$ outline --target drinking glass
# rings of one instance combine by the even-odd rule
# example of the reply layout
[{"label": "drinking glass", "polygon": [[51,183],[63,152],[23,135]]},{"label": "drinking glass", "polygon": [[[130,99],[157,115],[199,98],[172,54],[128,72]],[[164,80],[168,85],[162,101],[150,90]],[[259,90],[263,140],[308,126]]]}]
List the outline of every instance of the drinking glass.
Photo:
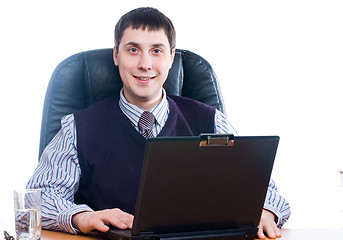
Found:
[{"label": "drinking glass", "polygon": [[41,189],[25,189],[21,190],[14,190],[14,202],[15,222],[16,240],[40,240],[41,236],[41,211],[42,207],[41,200]]}]

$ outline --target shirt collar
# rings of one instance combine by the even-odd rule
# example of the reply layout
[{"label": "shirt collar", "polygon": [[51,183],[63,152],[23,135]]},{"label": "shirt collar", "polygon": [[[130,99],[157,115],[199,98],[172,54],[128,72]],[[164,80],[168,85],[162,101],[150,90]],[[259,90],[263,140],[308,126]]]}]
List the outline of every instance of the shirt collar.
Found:
[{"label": "shirt collar", "polygon": [[[122,111],[130,120],[135,126],[138,126],[138,121],[140,117],[145,110],[135,105],[128,102],[125,97],[123,93],[123,87],[120,92],[119,106]],[[152,109],[150,111],[154,116],[156,120],[157,124],[161,125],[164,121],[165,123],[167,116],[168,118],[169,110],[169,104],[167,99],[165,90],[163,88],[162,90],[163,92],[161,101]]]}]

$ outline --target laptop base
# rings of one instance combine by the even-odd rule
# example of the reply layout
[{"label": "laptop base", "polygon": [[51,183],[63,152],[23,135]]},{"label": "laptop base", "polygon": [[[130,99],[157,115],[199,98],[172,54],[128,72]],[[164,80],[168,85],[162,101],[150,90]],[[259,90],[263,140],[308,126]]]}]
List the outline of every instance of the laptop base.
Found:
[{"label": "laptop base", "polygon": [[251,228],[253,229],[235,230],[229,230],[207,231],[188,232],[176,233],[155,234],[151,233],[143,233],[138,236],[131,235],[131,231],[129,230],[125,231],[121,230],[113,229],[105,233],[97,231],[97,235],[98,235],[107,239],[114,240],[206,240],[241,240],[254,239],[256,236],[257,228]]}]

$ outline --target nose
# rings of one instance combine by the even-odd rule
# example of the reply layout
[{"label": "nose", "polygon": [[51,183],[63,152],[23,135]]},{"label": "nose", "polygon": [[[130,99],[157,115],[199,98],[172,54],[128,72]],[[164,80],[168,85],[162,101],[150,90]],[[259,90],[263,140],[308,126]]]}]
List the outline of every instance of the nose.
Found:
[{"label": "nose", "polygon": [[142,53],[139,60],[138,68],[141,70],[147,71],[152,69],[152,60],[148,53]]}]

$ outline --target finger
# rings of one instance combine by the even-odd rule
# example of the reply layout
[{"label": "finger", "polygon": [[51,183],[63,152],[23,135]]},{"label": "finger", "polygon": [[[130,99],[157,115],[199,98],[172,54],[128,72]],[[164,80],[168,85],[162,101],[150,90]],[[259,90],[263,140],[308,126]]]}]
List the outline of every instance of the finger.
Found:
[{"label": "finger", "polygon": [[106,232],[109,231],[109,227],[101,221],[97,221],[94,225],[93,228],[102,232]]},{"label": "finger", "polygon": [[114,219],[111,223],[111,225],[120,229],[128,229],[129,227],[129,225],[124,222],[123,222],[119,219]]},{"label": "finger", "polygon": [[110,224],[118,228],[123,229],[132,228],[133,220],[133,215],[127,213],[122,211],[119,209],[112,209],[110,210],[111,214],[111,217],[108,218]]},{"label": "finger", "polygon": [[274,231],[276,235],[277,238],[280,238],[281,236],[281,232],[279,228],[278,227],[274,227]]},{"label": "finger", "polygon": [[130,214],[126,213],[125,213],[121,216],[120,220],[121,218],[121,221],[127,225],[127,227],[131,229],[132,228],[134,216]]},{"label": "finger", "polygon": [[259,226],[258,232],[257,233],[257,237],[260,239],[265,239],[265,236],[263,232],[263,229]]},{"label": "finger", "polygon": [[280,238],[281,236],[281,232],[279,228],[274,224],[274,225],[267,227],[266,228],[265,232],[269,238]]},{"label": "finger", "polygon": [[266,226],[268,227],[265,227],[264,231],[269,238],[275,239],[276,237],[276,235],[274,227],[270,226]]}]

